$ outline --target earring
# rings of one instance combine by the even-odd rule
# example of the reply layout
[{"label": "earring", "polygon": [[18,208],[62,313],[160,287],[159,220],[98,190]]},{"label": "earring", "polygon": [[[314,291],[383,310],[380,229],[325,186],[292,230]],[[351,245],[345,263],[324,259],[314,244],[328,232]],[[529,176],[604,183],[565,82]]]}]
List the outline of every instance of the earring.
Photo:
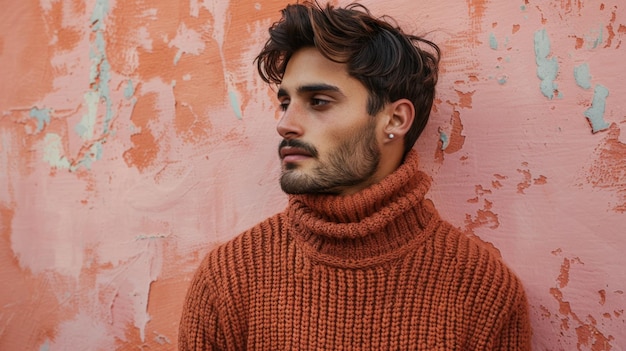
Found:
[{"label": "earring", "polygon": [[392,133],[389,133],[388,136],[389,139],[392,139],[396,136]]}]

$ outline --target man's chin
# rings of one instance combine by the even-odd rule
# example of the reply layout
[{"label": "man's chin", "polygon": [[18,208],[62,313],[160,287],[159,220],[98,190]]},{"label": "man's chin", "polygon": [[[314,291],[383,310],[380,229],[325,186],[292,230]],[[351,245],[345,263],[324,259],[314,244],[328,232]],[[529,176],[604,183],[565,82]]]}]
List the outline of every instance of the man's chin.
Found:
[{"label": "man's chin", "polygon": [[317,192],[318,188],[314,182],[301,170],[297,170],[297,166],[291,169],[284,167],[280,178],[280,185],[282,190],[286,193],[292,195],[297,195]]},{"label": "man's chin", "polygon": [[285,162],[284,164],[283,162],[282,168],[283,172],[287,171],[291,171],[295,170],[299,168],[299,166],[297,163],[291,162]]}]

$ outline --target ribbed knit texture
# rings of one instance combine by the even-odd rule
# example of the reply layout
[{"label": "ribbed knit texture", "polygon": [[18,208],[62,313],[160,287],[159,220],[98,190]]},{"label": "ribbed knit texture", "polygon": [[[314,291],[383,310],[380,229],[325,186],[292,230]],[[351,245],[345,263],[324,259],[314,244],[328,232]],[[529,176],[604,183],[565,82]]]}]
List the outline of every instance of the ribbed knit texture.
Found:
[{"label": "ribbed knit texture", "polygon": [[381,182],[353,195],[345,196],[323,195],[305,195],[291,196],[286,210],[264,221],[213,251],[202,262],[189,289],[180,325],[179,350],[454,350],[530,350],[531,332],[526,298],[520,281],[492,252],[440,219],[432,203],[423,198],[430,184],[426,175],[419,171],[416,153],[410,152],[402,166]]}]

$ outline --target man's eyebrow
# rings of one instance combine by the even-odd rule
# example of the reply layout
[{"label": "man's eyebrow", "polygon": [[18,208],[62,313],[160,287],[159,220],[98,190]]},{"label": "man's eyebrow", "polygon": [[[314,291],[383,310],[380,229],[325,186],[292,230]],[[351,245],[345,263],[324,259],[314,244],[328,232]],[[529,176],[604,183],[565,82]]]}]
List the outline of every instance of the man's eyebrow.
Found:
[{"label": "man's eyebrow", "polygon": [[[300,86],[295,90],[299,93],[324,92],[336,92],[342,95],[344,95],[339,87],[328,84],[320,83],[318,84],[309,84]],[[284,88],[280,88],[277,93],[277,97],[284,97],[289,95]]]}]

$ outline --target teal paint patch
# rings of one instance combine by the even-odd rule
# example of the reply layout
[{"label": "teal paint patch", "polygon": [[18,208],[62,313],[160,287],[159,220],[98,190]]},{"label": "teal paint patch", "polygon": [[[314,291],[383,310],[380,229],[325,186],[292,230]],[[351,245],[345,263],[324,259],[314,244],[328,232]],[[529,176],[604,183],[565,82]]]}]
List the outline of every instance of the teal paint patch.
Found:
[{"label": "teal paint patch", "polygon": [[242,118],[242,113],[240,105],[239,99],[236,93],[232,91],[229,91],[229,98],[231,106],[233,109],[237,118],[241,120]]},{"label": "teal paint patch", "polygon": [[575,66],[573,71],[575,79],[577,85],[584,89],[591,89],[591,77],[588,63],[584,63],[578,66]]},{"label": "teal paint patch", "polygon": [[129,79],[127,85],[124,90],[124,97],[127,99],[129,99],[134,95],[135,91],[135,89],[132,80]]},{"label": "teal paint patch", "polygon": [[494,33],[490,33],[489,38],[489,44],[491,49],[496,50],[498,49],[498,43],[497,38],[496,38]]},{"label": "teal paint patch", "polygon": [[60,169],[70,169],[70,163],[68,159],[63,155],[63,151],[62,140],[60,136],[56,134],[52,133],[48,133],[45,137],[43,143],[44,143],[43,152],[43,160],[50,164],[50,166]]},{"label": "teal paint patch", "polygon": [[548,58],[551,50],[550,41],[545,29],[535,31],[534,40],[535,57],[537,66],[537,77],[541,80],[540,89],[543,95],[550,99],[554,98],[555,91],[558,91],[558,86],[554,81],[558,74],[559,67],[556,57]]},{"label": "teal paint patch", "polygon": [[[102,150],[102,144],[108,135],[112,133],[111,129],[114,116],[113,103],[110,92],[111,66],[107,56],[105,33],[106,33],[106,25],[105,20],[110,10],[109,0],[96,0],[91,14],[90,21],[92,31],[89,54],[91,64],[89,70],[89,89],[84,95],[85,104],[87,111],[83,116],[80,122],[74,127],[74,131],[80,136],[84,143],[83,147],[89,147],[89,151],[84,153],[77,159],[70,162],[67,157],[63,155],[63,148],[58,135],[50,134],[46,136],[46,146],[44,152],[44,158],[52,167],[65,168],[72,172],[84,167],[90,169],[93,161],[101,158]],[[134,88],[130,79],[124,91],[124,97],[130,98],[134,93]],[[102,109],[104,105],[104,115],[100,124],[99,113]]]},{"label": "teal paint patch", "polygon": [[449,138],[447,134],[443,132],[440,132],[440,139],[442,143],[441,150],[443,151],[448,147],[449,143]]},{"label": "teal paint patch", "polygon": [[102,142],[98,141],[99,142],[95,142],[90,149],[91,153],[91,155],[95,160],[99,160],[102,158],[103,150]]},{"label": "teal paint patch", "polygon": [[173,63],[176,66],[182,57],[183,52],[182,50],[178,50],[174,58]]},{"label": "teal paint patch", "polygon": [[594,49],[598,47],[603,41],[603,27],[604,26],[600,25],[599,30],[595,39],[593,42],[592,48]]},{"label": "teal paint patch", "polygon": [[99,92],[93,90],[84,94],[85,107],[87,108],[87,113],[83,115],[81,121],[76,125],[74,129],[77,134],[85,141],[90,140],[94,137],[95,128],[97,119],[98,105],[100,101],[101,97]]},{"label": "teal paint patch", "polygon": [[521,5],[520,8],[521,11],[525,11],[526,10],[526,6],[525,5]]},{"label": "teal paint patch", "polygon": [[588,119],[591,124],[592,128],[592,132],[595,133],[609,128],[609,124],[604,120],[604,115],[606,107],[606,100],[609,95],[609,90],[605,87],[601,85],[596,85],[592,102],[592,106],[584,112],[585,117]]},{"label": "teal paint patch", "polygon": [[44,342],[45,343],[40,346],[39,351],[50,351],[50,347],[49,340],[47,340]]},{"label": "teal paint patch", "polygon": [[44,128],[44,127],[50,123],[51,119],[51,109],[45,108],[40,109],[36,107],[33,107],[30,111],[29,115],[37,120],[37,132],[41,132]]},{"label": "teal paint patch", "polygon": [[114,117],[112,100],[110,96],[110,90],[109,85],[111,78],[111,66],[108,60],[106,52],[106,41],[104,37],[105,29],[105,20],[110,9],[109,0],[97,0],[92,13],[91,18],[92,30],[95,34],[90,49],[90,56],[92,64],[90,70],[90,78],[91,90],[98,93],[101,101],[105,103],[105,114],[102,128],[102,132],[105,134],[109,133],[111,123]]},{"label": "teal paint patch", "polygon": [[82,167],[90,171],[94,162],[101,159],[103,151],[102,142],[98,141],[89,147],[89,152],[86,153],[83,158],[76,163],[76,164],[71,166],[69,170],[74,171]]},{"label": "teal paint patch", "polygon": [[94,9],[91,16],[90,23],[92,23],[93,29],[95,31],[102,30],[106,29],[103,20],[110,9],[108,0],[96,0],[96,5],[95,3]]},{"label": "teal paint patch", "polygon": [[500,76],[502,77],[498,77],[497,80],[498,84],[503,85],[508,81],[508,77],[506,76]]}]

